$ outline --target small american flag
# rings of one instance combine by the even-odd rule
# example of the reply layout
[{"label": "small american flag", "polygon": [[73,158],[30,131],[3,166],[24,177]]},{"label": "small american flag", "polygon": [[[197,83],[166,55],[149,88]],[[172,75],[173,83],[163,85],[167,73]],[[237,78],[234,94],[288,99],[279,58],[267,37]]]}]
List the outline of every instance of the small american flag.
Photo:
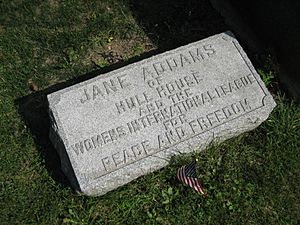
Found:
[{"label": "small american flag", "polygon": [[208,195],[207,194],[204,190],[198,178],[197,179],[196,168],[196,162],[194,159],[190,164],[180,167],[177,171],[177,178],[182,182],[186,184],[198,192],[204,195]]}]

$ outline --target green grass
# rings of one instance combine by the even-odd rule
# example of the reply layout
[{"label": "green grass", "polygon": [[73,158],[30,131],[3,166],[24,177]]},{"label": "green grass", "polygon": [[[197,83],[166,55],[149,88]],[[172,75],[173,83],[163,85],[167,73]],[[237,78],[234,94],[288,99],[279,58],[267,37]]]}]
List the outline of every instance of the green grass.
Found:
[{"label": "green grass", "polygon": [[[206,1],[201,1],[201,5],[197,9],[201,19],[212,21],[209,26],[206,20],[203,25],[194,23],[193,1],[187,1],[184,5],[178,1],[169,2],[174,11],[170,10],[165,21],[155,15],[157,24],[137,19],[134,4],[140,5],[126,0],[80,1],[28,1],[15,0],[0,2],[0,183],[0,224],[241,224],[300,224],[300,106],[277,92],[275,97],[278,105],[267,121],[254,131],[246,133],[217,146],[212,146],[204,153],[196,153],[199,176],[208,192],[208,197],[201,196],[177,181],[175,174],[178,167],[190,161],[192,156],[183,156],[174,158],[170,166],[141,178],[103,196],[95,198],[82,196],[71,189],[61,173],[57,154],[51,150],[47,136],[47,116],[44,112],[45,104],[42,100],[43,90],[54,85],[117,62],[127,60],[157,47],[161,50],[166,42],[170,46],[191,41],[206,35],[222,31],[225,27],[221,18],[217,17]],[[272,89],[277,84],[270,75],[275,76],[279,72],[269,68],[271,61],[261,61],[263,65],[259,71]],[[23,120],[19,100],[26,95],[32,96],[27,108],[32,123]],[[33,93],[29,85],[33,82],[42,94]],[[197,32],[187,33],[191,28],[199,27]],[[172,25],[172,17],[176,19]]]}]

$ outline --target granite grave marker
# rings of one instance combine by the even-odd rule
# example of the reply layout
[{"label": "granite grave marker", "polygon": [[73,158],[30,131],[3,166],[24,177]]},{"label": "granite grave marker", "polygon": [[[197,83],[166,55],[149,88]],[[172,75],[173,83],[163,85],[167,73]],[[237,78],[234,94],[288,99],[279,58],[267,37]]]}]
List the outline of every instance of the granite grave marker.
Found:
[{"label": "granite grave marker", "polygon": [[213,140],[221,141],[247,131],[254,129],[266,119],[276,104],[256,72],[247,56],[235,38],[230,32],[225,32],[152,57],[99,76],[48,95],[49,111],[51,120],[50,137],[61,158],[62,168],[74,187],[79,188],[84,194],[93,196],[102,195],[143,175],[166,166],[171,156],[203,149]]}]

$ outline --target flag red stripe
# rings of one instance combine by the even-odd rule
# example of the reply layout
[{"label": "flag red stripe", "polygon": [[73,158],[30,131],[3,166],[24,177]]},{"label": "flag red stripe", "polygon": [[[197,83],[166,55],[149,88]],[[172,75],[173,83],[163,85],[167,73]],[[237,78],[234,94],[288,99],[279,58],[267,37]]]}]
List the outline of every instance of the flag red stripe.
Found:
[{"label": "flag red stripe", "polygon": [[[203,188],[200,182],[200,180],[193,176],[197,175],[196,174],[195,167],[194,168],[190,166],[181,166],[177,171],[177,177],[180,181],[194,189],[195,191],[200,193],[206,195],[206,193]],[[192,168],[194,169],[191,169]]]}]

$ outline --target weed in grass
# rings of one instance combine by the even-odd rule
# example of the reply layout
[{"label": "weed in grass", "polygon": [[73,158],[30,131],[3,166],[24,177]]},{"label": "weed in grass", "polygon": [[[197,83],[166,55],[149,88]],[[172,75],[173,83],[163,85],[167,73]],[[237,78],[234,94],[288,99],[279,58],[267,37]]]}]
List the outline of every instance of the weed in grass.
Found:
[{"label": "weed in grass", "polygon": [[267,72],[261,69],[258,69],[258,72],[266,86],[268,87],[271,83],[271,81],[272,83],[274,78],[275,78],[272,71]]},{"label": "weed in grass", "polygon": [[98,60],[93,62],[99,67],[102,68],[108,66],[109,64],[106,59],[102,58],[98,58],[100,59],[96,59]]},{"label": "weed in grass", "polygon": [[68,47],[70,48],[65,49],[65,59],[66,63],[72,66],[73,64],[74,66],[75,61],[78,59],[79,55],[73,47]]}]

